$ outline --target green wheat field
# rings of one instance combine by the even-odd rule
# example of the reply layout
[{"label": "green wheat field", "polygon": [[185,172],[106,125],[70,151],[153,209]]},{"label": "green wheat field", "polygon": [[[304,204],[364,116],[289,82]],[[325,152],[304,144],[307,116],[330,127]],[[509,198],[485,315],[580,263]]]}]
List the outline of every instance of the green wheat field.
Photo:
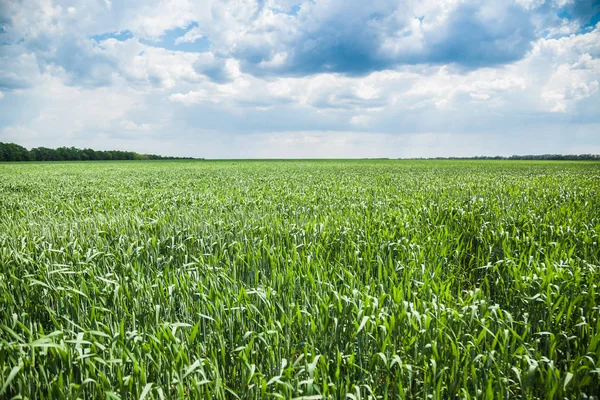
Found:
[{"label": "green wheat field", "polygon": [[304,161],[157,161],[2,164],[0,173],[0,399],[274,399],[426,399],[600,398],[600,163],[503,161],[308,160]]}]

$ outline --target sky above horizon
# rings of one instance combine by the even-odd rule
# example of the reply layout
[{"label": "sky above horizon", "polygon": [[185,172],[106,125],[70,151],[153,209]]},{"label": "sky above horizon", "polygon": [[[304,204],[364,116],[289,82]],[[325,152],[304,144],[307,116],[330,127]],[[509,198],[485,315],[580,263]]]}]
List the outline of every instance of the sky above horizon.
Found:
[{"label": "sky above horizon", "polygon": [[0,1],[0,141],[17,143],[28,148],[70,146],[83,148],[128,150],[166,155],[217,158],[372,157],[426,157],[560,153],[600,153],[600,0],[518,0],[512,1],[430,0],[387,1],[331,0],[320,1],[220,0],[136,0],[22,1]]}]

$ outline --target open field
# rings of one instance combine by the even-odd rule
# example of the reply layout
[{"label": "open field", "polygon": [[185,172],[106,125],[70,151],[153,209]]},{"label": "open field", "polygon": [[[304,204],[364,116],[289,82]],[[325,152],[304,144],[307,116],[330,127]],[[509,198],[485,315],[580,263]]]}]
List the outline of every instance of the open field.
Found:
[{"label": "open field", "polygon": [[598,398],[600,394],[600,163],[479,161],[307,161],[131,162],[3,164],[0,172],[0,398],[179,398],[492,398]]}]

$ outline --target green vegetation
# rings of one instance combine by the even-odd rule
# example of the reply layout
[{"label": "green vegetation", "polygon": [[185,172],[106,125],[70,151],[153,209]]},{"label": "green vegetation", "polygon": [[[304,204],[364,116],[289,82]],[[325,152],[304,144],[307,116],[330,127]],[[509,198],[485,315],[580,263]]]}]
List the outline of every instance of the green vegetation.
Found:
[{"label": "green vegetation", "polygon": [[54,149],[43,147],[34,148],[29,151],[24,147],[17,144],[0,142],[0,162],[11,161],[85,161],[108,160],[147,160],[170,159],[186,159],[182,157],[168,157],[151,154],[142,154],[134,152],[114,150],[104,151],[89,149],[80,149],[73,147],[61,147]]},{"label": "green vegetation", "polygon": [[598,398],[600,394],[600,247],[600,163],[480,161],[379,161],[165,162],[0,164],[0,398],[61,398],[156,399],[191,398],[392,398]]}]

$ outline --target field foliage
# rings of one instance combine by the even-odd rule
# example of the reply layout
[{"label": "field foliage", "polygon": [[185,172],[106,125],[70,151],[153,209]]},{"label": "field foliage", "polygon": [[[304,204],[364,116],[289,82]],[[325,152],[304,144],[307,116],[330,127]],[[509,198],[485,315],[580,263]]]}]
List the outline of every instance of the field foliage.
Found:
[{"label": "field foliage", "polygon": [[435,398],[597,398],[600,394],[600,246],[600,163],[481,161],[162,161],[0,165],[0,398],[58,399],[289,398]]}]

